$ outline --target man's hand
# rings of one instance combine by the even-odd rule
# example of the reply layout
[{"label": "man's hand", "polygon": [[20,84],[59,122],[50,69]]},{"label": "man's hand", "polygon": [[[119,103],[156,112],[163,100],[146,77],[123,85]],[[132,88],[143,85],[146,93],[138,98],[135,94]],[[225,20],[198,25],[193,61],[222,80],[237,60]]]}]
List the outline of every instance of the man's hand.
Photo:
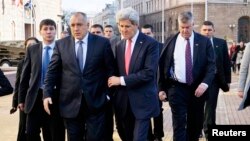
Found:
[{"label": "man's hand", "polygon": [[198,97],[202,96],[207,89],[208,87],[206,84],[202,83],[201,83],[195,91],[195,96]]},{"label": "man's hand", "polygon": [[238,91],[237,94],[240,98],[243,98],[244,92],[242,91]]},{"label": "man's hand", "polygon": [[17,108],[16,107],[12,107],[11,111],[10,109],[10,114],[12,114],[16,112],[17,110]]},{"label": "man's hand", "polygon": [[20,103],[19,105],[18,103],[18,108],[22,111],[24,111],[24,103]]},{"label": "man's hand", "polygon": [[52,100],[51,97],[48,97],[44,99],[43,102],[44,110],[50,115],[51,114],[49,108],[49,104],[52,104]]},{"label": "man's hand", "polygon": [[109,78],[108,81],[108,87],[117,86],[121,85],[120,82],[120,77],[113,76]]},{"label": "man's hand", "polygon": [[165,102],[167,97],[166,93],[164,92],[166,91],[160,91],[159,94],[159,98],[160,100]]}]

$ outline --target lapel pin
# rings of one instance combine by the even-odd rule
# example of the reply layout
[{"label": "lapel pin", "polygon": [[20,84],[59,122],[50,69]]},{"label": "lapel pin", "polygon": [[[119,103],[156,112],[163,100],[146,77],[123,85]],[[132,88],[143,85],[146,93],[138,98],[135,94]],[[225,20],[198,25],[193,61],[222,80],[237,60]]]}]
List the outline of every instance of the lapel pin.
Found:
[{"label": "lapel pin", "polygon": [[195,44],[195,46],[198,46],[200,44]]}]

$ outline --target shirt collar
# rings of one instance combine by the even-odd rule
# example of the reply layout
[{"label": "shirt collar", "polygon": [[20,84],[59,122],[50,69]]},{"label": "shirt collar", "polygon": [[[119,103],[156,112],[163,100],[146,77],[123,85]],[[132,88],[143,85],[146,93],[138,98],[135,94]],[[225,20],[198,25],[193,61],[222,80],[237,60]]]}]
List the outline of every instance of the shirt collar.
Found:
[{"label": "shirt collar", "polygon": [[136,34],[132,37],[131,41],[132,39],[132,43],[135,43],[139,35],[139,30],[137,28]]},{"label": "shirt collar", "polygon": [[86,45],[87,44],[89,33],[87,31],[87,33],[83,39],[81,40],[75,39],[75,43],[76,45],[79,41],[83,41]]},{"label": "shirt collar", "polygon": [[[194,32],[192,31],[190,38],[189,36],[189,41],[193,41],[194,37]],[[179,34],[179,39],[180,37],[181,41],[186,41],[186,39],[185,38],[180,35],[182,34]]]},{"label": "shirt collar", "polygon": [[55,41],[51,42],[53,43],[46,45],[43,41],[42,46],[43,44],[43,49],[46,49],[44,48],[48,46],[52,49],[54,49],[55,45]]}]

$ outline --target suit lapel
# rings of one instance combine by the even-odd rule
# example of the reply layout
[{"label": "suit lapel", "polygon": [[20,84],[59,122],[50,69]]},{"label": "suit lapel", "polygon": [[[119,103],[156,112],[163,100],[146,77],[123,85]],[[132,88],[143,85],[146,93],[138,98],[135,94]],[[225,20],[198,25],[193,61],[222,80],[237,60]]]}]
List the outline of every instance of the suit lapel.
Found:
[{"label": "suit lapel", "polygon": [[94,36],[93,36],[89,33],[88,37],[87,50],[85,63],[83,71],[84,74],[88,66],[92,56],[93,52],[93,48],[95,47],[95,43]]},{"label": "suit lapel", "polygon": [[140,32],[138,36],[138,37],[134,46],[134,47],[131,58],[129,68],[129,73],[133,70],[134,66],[136,63],[135,64],[138,55],[141,49],[143,43],[143,39],[144,39],[142,34]]},{"label": "suit lapel", "polygon": [[194,38],[193,51],[193,68],[194,68],[198,54],[198,50],[200,45],[198,35],[197,37],[196,33],[194,33]]},{"label": "suit lapel", "polygon": [[70,38],[70,41],[67,46],[66,44],[66,46],[68,49],[67,53],[68,51],[70,57],[71,55],[72,57],[72,61],[73,61],[72,65],[74,65],[74,68],[78,68],[79,71],[76,73],[80,73],[81,72],[78,64],[76,56],[75,44],[75,40],[72,36],[72,38]]},{"label": "suit lapel", "polygon": [[42,65],[43,61],[42,63],[43,57],[42,55],[43,51],[43,50],[42,41],[39,45],[39,50],[38,57],[39,55],[38,60],[39,64],[38,62],[39,70],[39,74],[41,74],[42,69]]},{"label": "suit lapel", "polygon": [[125,52],[126,44],[126,40],[122,40],[120,46],[118,46],[118,47],[120,54],[121,57],[120,57],[115,60],[120,61],[121,61],[122,65],[120,66],[121,68],[122,71],[123,69],[123,73],[126,74],[125,67]]}]

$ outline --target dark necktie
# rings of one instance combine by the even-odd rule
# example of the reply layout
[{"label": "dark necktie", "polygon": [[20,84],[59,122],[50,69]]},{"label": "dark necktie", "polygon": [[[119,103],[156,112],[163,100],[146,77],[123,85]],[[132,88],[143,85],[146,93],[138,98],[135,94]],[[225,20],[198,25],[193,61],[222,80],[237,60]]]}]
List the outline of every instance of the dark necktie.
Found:
[{"label": "dark necktie", "polygon": [[49,50],[52,48],[49,46],[47,46],[46,45],[44,54],[43,59],[43,65],[42,72],[43,70],[42,75],[42,83],[44,86],[44,82],[47,70],[50,60]]},{"label": "dark necktie", "polygon": [[83,41],[80,41],[78,42],[79,44],[77,52],[77,59],[80,70],[83,71],[83,46],[82,48]]},{"label": "dark necktie", "polygon": [[190,85],[191,85],[193,81],[192,70],[192,66],[193,68],[192,63],[191,49],[189,39],[187,39],[187,41],[185,53],[186,68],[186,83]]},{"label": "dark necktie", "polygon": [[127,48],[125,54],[125,69],[127,76],[129,72],[129,68],[131,57],[131,46],[132,40],[130,39],[129,38]]}]

